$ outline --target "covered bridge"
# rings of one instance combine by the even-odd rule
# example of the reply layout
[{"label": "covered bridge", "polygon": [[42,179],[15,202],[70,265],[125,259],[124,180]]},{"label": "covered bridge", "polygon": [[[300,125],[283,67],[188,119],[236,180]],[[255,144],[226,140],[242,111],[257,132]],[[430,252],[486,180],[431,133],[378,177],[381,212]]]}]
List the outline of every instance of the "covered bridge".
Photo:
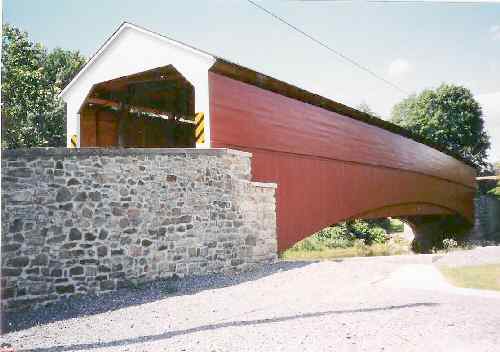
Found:
[{"label": "covered bridge", "polygon": [[277,183],[277,217],[279,250],[286,249],[298,241],[327,226],[347,219],[395,216],[404,218],[412,224],[417,233],[425,234],[452,222],[461,226],[473,221],[473,199],[475,191],[475,170],[465,162],[438,146],[431,145],[399,127],[356,110],[129,23],[123,23],[60,94],[67,104],[67,147],[171,147],[230,148],[252,152],[252,177],[256,181]]}]

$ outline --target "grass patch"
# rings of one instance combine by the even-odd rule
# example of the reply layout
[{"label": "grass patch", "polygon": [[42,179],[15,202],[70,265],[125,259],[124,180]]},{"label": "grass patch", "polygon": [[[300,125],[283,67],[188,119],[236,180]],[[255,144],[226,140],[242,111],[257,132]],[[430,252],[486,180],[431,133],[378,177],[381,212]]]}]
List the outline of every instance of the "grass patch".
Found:
[{"label": "grass patch", "polygon": [[500,291],[500,264],[491,264],[489,265],[463,267],[441,267],[440,270],[451,283],[458,287],[482,289],[495,290]]}]

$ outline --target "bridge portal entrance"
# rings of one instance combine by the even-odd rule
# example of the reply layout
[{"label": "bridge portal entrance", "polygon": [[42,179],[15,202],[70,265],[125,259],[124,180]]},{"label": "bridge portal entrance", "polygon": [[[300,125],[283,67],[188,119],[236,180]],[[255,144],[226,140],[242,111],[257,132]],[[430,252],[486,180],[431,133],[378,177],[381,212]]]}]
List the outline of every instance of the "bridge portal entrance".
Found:
[{"label": "bridge portal entrance", "polygon": [[195,91],[193,85],[179,72],[171,65],[99,83],[94,85],[80,109],[80,121],[81,147],[130,147],[142,148],[195,147],[196,143],[195,106]]}]

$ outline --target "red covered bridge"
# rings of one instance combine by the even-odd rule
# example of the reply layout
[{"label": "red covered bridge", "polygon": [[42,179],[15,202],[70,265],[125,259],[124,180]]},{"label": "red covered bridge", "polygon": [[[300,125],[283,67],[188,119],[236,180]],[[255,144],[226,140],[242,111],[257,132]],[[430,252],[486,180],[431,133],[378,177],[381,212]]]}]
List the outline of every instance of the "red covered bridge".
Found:
[{"label": "red covered bridge", "polygon": [[[438,146],[430,145],[401,128],[348,107],[131,24],[123,23],[60,95],[68,103],[68,146],[85,147],[95,146],[232,148],[251,152],[253,180],[277,183],[278,249],[283,250],[320,229],[343,220],[357,218],[402,217],[412,224],[418,236],[437,231],[451,231],[473,221],[473,199],[475,191],[475,169]],[[150,119],[138,118],[149,113]]]}]

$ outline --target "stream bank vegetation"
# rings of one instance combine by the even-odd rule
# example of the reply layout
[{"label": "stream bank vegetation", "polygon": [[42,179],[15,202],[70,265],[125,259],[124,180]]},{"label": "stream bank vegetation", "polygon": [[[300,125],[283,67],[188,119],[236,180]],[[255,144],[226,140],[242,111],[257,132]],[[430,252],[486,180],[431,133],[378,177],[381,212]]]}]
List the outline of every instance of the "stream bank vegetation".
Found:
[{"label": "stream bank vegetation", "polygon": [[399,219],[389,219],[366,220],[355,220],[343,222],[323,229],[307,238],[299,242],[292,247],[281,254],[281,259],[292,260],[325,260],[338,258],[362,256],[381,256],[405,254],[410,254],[410,241],[404,238],[403,233],[403,224]]}]

